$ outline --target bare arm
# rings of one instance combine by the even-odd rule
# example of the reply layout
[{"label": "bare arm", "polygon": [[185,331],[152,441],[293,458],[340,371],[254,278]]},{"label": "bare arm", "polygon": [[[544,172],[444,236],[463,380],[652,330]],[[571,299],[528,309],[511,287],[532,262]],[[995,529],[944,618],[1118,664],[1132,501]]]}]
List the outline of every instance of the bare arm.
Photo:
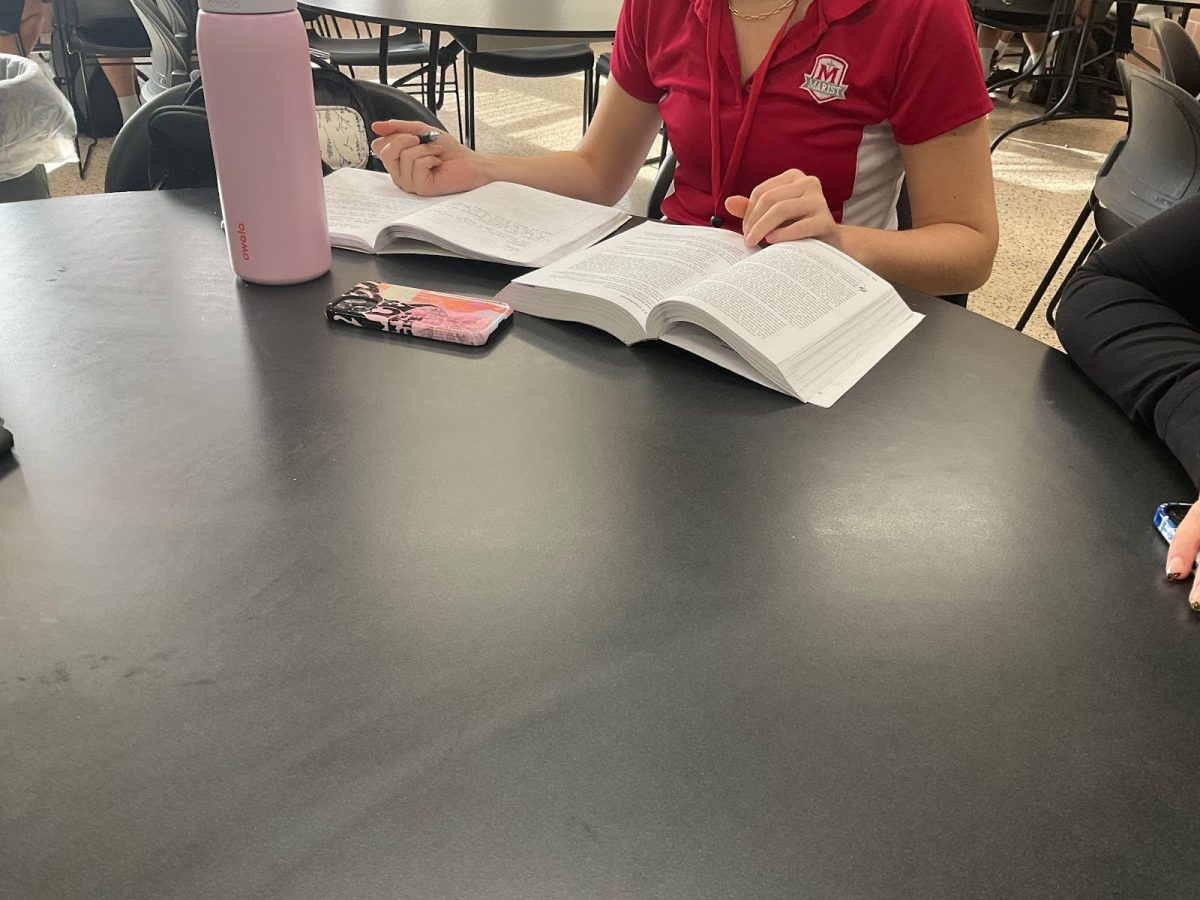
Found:
[{"label": "bare arm", "polygon": [[399,187],[412,193],[429,196],[460,192],[498,181],[513,182],[588,201],[609,205],[617,202],[629,189],[658,131],[660,120],[656,106],[637,100],[624,91],[616,81],[610,79],[588,132],[575,150],[528,157],[499,156],[472,151],[448,135],[441,135],[434,143],[420,144],[417,136],[430,130],[423,123],[394,121],[375,123],[374,130],[379,136],[371,145]]},{"label": "bare arm", "polygon": [[934,294],[956,294],[976,289],[988,279],[998,243],[998,229],[985,118],[981,118],[926,142],[901,148],[913,215],[913,229],[902,232],[835,224],[818,179],[793,169],[763,183],[748,197],[730,197],[727,202],[728,211],[742,218],[747,244],[816,238],[836,246],[888,280]]},{"label": "bare arm", "polygon": [[999,231],[985,117],[923,143],[901,147],[913,218],[911,231],[893,232],[848,226],[842,228],[844,250],[888,280],[936,295],[962,293],[976,289],[988,281],[997,248]]}]

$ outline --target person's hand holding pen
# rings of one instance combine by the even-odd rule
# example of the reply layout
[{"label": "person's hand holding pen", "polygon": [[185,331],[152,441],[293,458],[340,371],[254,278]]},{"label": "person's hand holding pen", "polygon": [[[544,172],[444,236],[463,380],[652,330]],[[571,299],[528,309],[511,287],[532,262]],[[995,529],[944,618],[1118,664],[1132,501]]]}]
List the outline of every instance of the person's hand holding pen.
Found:
[{"label": "person's hand holding pen", "polygon": [[394,120],[374,122],[372,128],[378,137],[371,143],[372,151],[384,165],[396,185],[407,192],[423,196],[437,196],[468,191],[482,186],[491,180],[483,170],[483,159],[481,155],[465,147],[453,137],[422,122]]},{"label": "person's hand holding pen", "polygon": [[[1193,505],[1176,530],[1169,547],[1166,574],[1167,579],[1171,581],[1183,581],[1192,577],[1193,567],[1200,552],[1200,501]],[[1200,611],[1200,578],[1193,582],[1188,602],[1194,610]]]},{"label": "person's hand holding pen", "polygon": [[726,201],[726,210],[743,221],[743,233],[749,246],[756,246],[765,241],[769,244],[809,238],[819,239],[842,250],[840,226],[835,221],[830,210],[820,180],[795,168],[765,181],[756,187],[749,196],[731,196]]}]

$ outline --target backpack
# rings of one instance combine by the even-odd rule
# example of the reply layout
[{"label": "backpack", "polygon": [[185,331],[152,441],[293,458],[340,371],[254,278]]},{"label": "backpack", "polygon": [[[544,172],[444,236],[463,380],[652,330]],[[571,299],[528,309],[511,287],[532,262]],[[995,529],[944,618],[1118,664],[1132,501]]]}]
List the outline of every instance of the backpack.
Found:
[{"label": "backpack", "polygon": [[[100,65],[92,58],[84,58],[67,52],[61,36],[61,29],[56,25],[52,31],[50,59],[55,81],[69,98],[73,96],[74,101],[72,105],[79,131],[93,137],[112,137],[118,134],[123,124],[123,119],[117,98]],[[72,90],[67,89],[70,82]]]},{"label": "backpack", "polygon": [[[152,112],[147,123],[150,145],[148,164],[150,183],[153,189],[216,187],[216,176],[202,83],[198,76],[180,104],[163,106]],[[371,123],[382,117],[376,114],[372,100],[356,82],[322,59],[314,57],[316,67],[312,69],[321,150],[323,175],[339,168],[352,167],[386,171],[379,160],[370,155]]]}]

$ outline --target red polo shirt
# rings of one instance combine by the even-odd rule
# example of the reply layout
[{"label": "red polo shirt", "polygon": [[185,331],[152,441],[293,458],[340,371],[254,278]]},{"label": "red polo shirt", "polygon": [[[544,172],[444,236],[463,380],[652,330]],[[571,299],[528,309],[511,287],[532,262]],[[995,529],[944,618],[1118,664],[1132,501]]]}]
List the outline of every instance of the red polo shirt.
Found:
[{"label": "red polo shirt", "polygon": [[[895,208],[903,172],[899,145],[919,144],[989,113],[993,109],[983,79],[973,23],[965,0],[815,0],[801,21],[792,26],[781,42],[767,74],[744,154],[730,193],[747,195],[760,183],[793,167],[819,178],[834,218],[847,224],[895,228]],[[658,105],[678,161],[672,194],[663,202],[663,216],[686,224],[707,224],[714,213],[711,182],[709,64],[705,44],[711,16],[721,16],[718,79],[723,175],[726,171],[749,91],[742,86],[734,30],[726,0],[624,0],[612,57],[612,76],[632,97]],[[721,209],[727,227],[741,228]]]}]

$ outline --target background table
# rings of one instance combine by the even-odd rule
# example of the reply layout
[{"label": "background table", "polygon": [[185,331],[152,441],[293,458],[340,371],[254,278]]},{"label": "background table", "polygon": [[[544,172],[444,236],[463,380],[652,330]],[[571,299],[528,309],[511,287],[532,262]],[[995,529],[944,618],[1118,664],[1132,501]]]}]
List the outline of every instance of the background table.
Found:
[{"label": "background table", "polygon": [[324,13],[388,25],[395,24],[429,30],[430,64],[426,105],[435,110],[435,87],[441,36],[443,32],[453,32],[469,51],[474,51],[473,41],[480,35],[504,35],[531,38],[557,37],[595,41],[605,40],[614,36],[621,0],[318,0],[312,2],[304,1],[306,6]]},{"label": "background table", "polygon": [[18,441],[0,486],[0,896],[19,898],[665,898],[1194,896],[1200,887],[1199,631],[1180,587],[1161,582],[1164,548],[1148,522],[1155,503],[1192,493],[1173,460],[1084,383],[1065,357],[972,313],[913,296],[928,319],[830,411],[797,404],[667,346],[624,347],[597,331],[522,317],[483,353],[360,332],[324,321],[323,302],[364,276],[459,289],[495,289],[507,270],[446,260],[402,261],[338,254],[332,276],[295,289],[240,288],[232,282],[210,192],[76,198],[0,208],[0,264],[11,285],[0,303],[0,407]]}]

